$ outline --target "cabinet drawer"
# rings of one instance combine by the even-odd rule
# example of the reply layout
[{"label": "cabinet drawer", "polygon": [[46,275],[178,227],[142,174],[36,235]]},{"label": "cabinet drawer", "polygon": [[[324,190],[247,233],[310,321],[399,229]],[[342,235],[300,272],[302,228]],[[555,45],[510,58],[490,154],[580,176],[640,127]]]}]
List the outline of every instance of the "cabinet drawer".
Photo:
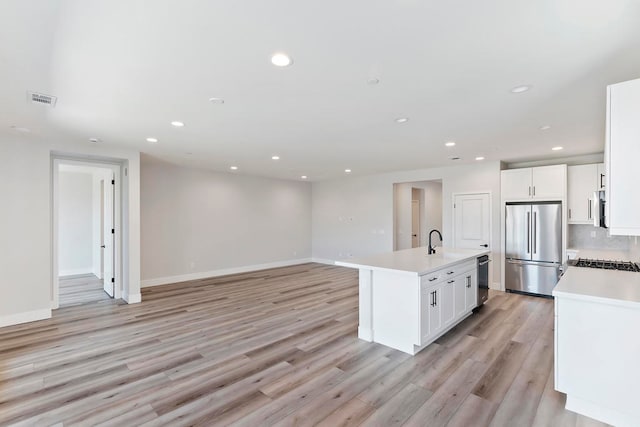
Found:
[{"label": "cabinet drawer", "polygon": [[421,283],[423,289],[427,286],[438,283],[442,279],[447,276],[446,275],[444,270],[439,270],[434,272],[421,276],[420,284]]}]

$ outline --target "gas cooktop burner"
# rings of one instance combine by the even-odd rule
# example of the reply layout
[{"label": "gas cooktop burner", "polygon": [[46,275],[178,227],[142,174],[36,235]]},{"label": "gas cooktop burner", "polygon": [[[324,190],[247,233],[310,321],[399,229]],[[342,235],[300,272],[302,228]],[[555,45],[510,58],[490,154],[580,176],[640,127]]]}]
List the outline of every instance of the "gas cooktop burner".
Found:
[{"label": "gas cooktop burner", "polygon": [[597,268],[599,269],[618,270],[636,272],[640,272],[640,267],[635,263],[627,261],[619,261],[603,260],[593,259],[579,258],[576,260],[572,260],[571,265],[579,267]]}]

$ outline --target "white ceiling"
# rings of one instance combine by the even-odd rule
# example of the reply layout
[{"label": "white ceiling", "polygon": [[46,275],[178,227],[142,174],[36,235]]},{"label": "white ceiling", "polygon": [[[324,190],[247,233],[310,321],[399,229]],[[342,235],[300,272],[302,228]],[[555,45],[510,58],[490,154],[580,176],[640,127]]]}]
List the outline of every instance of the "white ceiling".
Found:
[{"label": "white ceiling", "polygon": [[[296,179],[303,174],[314,180],[343,176],[345,167],[358,174],[449,165],[451,155],[463,158],[456,163],[473,163],[476,156],[511,162],[593,153],[603,150],[606,85],[640,77],[640,3],[636,0],[450,0],[327,0],[314,2],[294,0],[162,0],[76,0],[72,1],[2,0],[0,8],[0,139],[19,138],[36,141],[56,138],[84,142],[93,137],[101,138],[100,144],[129,147],[172,162],[227,171],[236,164],[240,173]],[[59,104],[51,110],[26,102],[27,89],[57,95]],[[295,61],[289,68],[276,68],[269,61],[275,51],[286,51]],[[529,92],[514,95],[509,89],[524,84],[533,86]],[[209,97],[224,97],[224,105],[210,104]],[[172,119],[186,122],[181,130],[170,126]],[[10,126],[28,127],[31,133],[19,133]],[[160,139],[154,146],[144,141],[147,136]],[[448,139],[458,142],[455,148],[443,147]],[[408,123],[395,123],[398,117],[409,117]],[[369,78],[378,78],[380,84],[368,85]],[[538,129],[545,124],[553,127],[545,132]],[[550,151],[559,144],[564,151]],[[277,153],[282,160],[270,160]]]}]

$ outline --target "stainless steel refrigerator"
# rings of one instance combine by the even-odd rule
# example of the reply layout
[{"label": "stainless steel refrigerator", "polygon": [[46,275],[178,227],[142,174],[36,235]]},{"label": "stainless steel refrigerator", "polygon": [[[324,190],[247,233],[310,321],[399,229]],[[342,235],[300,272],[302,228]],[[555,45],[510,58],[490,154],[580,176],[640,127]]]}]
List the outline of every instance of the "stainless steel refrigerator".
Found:
[{"label": "stainless steel refrigerator", "polygon": [[514,203],[506,205],[506,216],[505,285],[507,290],[542,295],[550,295],[560,276],[562,261],[562,212],[561,203],[556,202],[548,203]]}]

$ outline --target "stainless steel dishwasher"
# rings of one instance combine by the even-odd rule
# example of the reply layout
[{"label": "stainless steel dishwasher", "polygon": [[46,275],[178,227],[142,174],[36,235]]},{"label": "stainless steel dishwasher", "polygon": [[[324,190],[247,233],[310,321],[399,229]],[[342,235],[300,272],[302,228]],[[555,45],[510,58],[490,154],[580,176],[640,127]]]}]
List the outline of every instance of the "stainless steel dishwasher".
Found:
[{"label": "stainless steel dishwasher", "polygon": [[479,308],[482,304],[488,300],[489,282],[489,265],[490,261],[488,255],[484,255],[477,258],[477,265],[478,283],[477,304]]}]

